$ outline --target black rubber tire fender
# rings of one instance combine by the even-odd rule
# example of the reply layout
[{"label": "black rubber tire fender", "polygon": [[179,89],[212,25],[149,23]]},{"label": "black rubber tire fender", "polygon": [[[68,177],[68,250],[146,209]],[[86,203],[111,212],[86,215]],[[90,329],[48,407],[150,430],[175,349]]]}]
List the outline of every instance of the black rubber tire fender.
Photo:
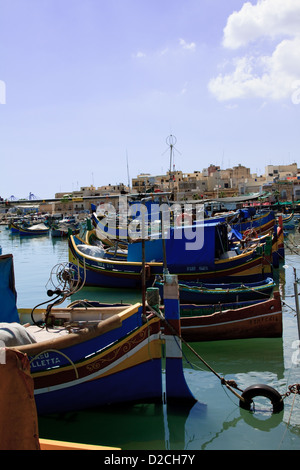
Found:
[{"label": "black rubber tire fender", "polygon": [[254,397],[262,396],[263,397],[268,398],[271,402],[273,406],[273,412],[278,413],[282,411],[284,407],[283,398],[278,391],[271,387],[267,385],[263,384],[258,384],[250,386],[244,390],[241,396],[244,399],[240,399],[240,407],[247,410],[251,411],[251,406]]}]

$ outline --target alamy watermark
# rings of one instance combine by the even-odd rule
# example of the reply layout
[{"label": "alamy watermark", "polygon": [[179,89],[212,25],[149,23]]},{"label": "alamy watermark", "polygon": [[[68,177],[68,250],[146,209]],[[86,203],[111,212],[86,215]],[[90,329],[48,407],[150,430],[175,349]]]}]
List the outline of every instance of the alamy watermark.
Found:
[{"label": "alamy watermark", "polygon": [[298,105],[296,104],[300,104],[300,80],[297,80],[293,82],[292,87],[294,91],[293,92],[291,96],[291,100],[293,104]]},{"label": "alamy watermark", "polygon": [[4,341],[0,340],[0,365],[2,364],[6,364],[6,351],[5,346],[6,348]]},{"label": "alamy watermark", "polygon": [[292,349],[296,349],[295,350],[292,355],[292,364],[297,365],[299,365],[300,363],[300,340],[294,340],[292,344]]},{"label": "alamy watermark", "polygon": [[137,241],[140,240],[152,240],[160,238],[167,239],[184,239],[186,250],[198,250],[202,248],[204,243],[204,212],[203,205],[196,206],[190,203],[183,204],[175,203],[158,203],[147,199],[135,202],[128,201],[127,196],[120,196],[117,204],[107,203],[99,205],[96,212],[99,222],[96,229],[98,238],[103,239],[108,238],[113,239]]},{"label": "alamy watermark", "polygon": [[2,80],[0,80],[0,104],[6,104],[6,85],[4,81]]}]

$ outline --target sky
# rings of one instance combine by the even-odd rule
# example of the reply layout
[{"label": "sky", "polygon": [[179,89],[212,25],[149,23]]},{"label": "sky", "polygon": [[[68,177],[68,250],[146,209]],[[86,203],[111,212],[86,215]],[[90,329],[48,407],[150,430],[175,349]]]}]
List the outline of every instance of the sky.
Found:
[{"label": "sky", "polygon": [[169,135],[176,137],[173,162],[174,168],[185,173],[202,170],[213,163],[224,169],[242,164],[258,175],[264,174],[266,165],[299,163],[300,63],[300,0],[98,0],[0,0],[0,197],[28,198],[30,194],[38,198],[53,198],[56,192],[71,192],[90,185],[99,186],[124,183],[142,173],[165,174],[170,168]]}]

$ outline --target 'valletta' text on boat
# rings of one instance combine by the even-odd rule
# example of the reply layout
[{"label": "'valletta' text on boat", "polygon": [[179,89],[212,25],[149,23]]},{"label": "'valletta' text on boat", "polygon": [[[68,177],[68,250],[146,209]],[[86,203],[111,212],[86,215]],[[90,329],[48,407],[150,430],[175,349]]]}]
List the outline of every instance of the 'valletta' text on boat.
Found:
[{"label": "'valletta' text on boat", "polygon": [[[59,308],[58,303],[66,298],[72,289],[64,296],[64,290],[56,290],[59,301],[52,301],[44,311],[36,309],[19,309],[20,322],[16,321],[15,291],[7,281],[13,278],[12,256],[0,256],[0,269],[4,286],[2,293],[7,297],[7,305],[11,312],[5,312],[4,324],[1,317],[0,340],[7,348],[27,355],[30,361],[30,372],[34,380],[34,393],[38,414],[44,414],[77,410],[92,407],[127,402],[162,402],[164,397],[163,388],[163,343],[166,348],[166,386],[165,395],[168,402],[176,401],[194,404],[196,401],[187,384],[183,373],[181,348],[176,336],[180,336],[179,300],[174,303],[174,298],[178,297],[178,286],[176,276],[169,276],[166,282],[165,299],[165,320],[172,326],[172,331],[165,328],[162,336],[161,317],[146,309],[146,304],[137,304],[129,306],[94,308]],[[69,285],[78,286],[77,281],[71,281],[72,273],[63,266],[61,278],[65,286]],[[25,327],[22,323],[28,321],[32,324]],[[11,321],[7,317],[11,314]]]}]

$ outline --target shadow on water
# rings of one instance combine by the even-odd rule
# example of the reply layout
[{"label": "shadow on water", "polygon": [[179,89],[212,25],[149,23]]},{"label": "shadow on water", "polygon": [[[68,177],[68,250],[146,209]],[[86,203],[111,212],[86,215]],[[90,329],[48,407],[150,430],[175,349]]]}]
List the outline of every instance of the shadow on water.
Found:
[{"label": "shadow on water", "polygon": [[124,449],[140,449],[163,450],[182,449],[186,448],[186,420],[192,416],[198,421],[205,416],[206,406],[197,402],[194,406],[175,406],[159,404],[124,404],[91,409],[77,412],[39,417],[39,425],[40,435],[53,439],[77,441],[80,435],[80,442],[98,445],[117,447]]}]

